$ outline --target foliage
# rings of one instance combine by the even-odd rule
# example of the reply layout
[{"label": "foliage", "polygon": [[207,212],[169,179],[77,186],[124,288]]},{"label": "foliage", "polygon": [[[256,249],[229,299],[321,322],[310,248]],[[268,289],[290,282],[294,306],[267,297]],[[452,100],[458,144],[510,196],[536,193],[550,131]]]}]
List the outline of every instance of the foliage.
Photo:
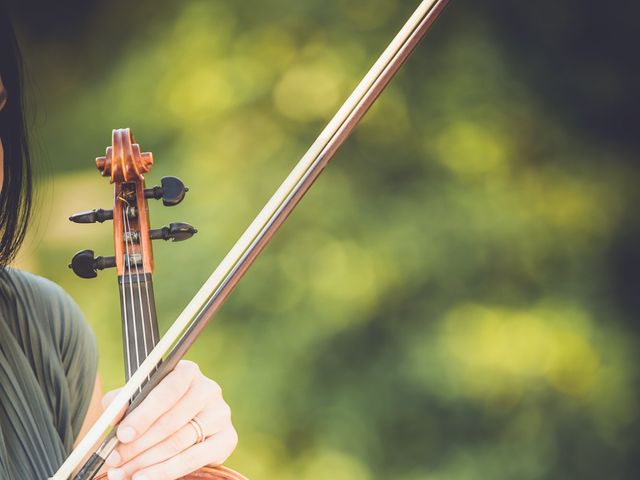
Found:
[{"label": "foliage", "polygon": [[[631,452],[638,437],[638,368],[633,313],[624,297],[626,235],[638,227],[630,209],[637,197],[637,172],[626,160],[629,150],[572,124],[567,113],[577,105],[559,107],[528,81],[505,39],[473,6],[453,3],[250,272],[189,355],[224,386],[242,441],[230,464],[253,478],[285,478],[365,480],[380,477],[427,480],[583,478],[633,478],[638,466]],[[110,255],[110,227],[66,225],[69,213],[109,205],[109,186],[96,174],[92,161],[109,142],[111,128],[130,126],[144,150],[153,150],[157,163],[147,182],[172,174],[182,177],[191,188],[186,200],[173,210],[151,205],[155,225],[177,220],[191,222],[201,231],[188,244],[156,245],[156,293],[163,329],[173,320],[250,221],[412,10],[413,1],[191,1],[185,2],[87,2],[83,28],[39,34],[22,21],[38,112],[47,112],[36,131],[51,173],[42,183],[41,224],[21,258],[21,264],[62,284],[79,302],[99,337],[104,385],[113,389],[122,382],[116,285],[110,271],[89,282],[74,278],[65,266],[74,251],[86,247]]]}]

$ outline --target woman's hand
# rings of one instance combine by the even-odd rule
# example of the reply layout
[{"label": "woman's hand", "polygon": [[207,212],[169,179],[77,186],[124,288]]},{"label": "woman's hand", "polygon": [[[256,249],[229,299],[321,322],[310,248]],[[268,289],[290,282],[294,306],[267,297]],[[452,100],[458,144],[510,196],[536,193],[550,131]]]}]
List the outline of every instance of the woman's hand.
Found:
[{"label": "woman's hand", "polygon": [[[108,480],[175,480],[208,464],[221,464],[230,456],[237,444],[237,434],[231,422],[231,410],[222,397],[221,389],[216,382],[204,376],[194,362],[182,361],[161,382],[136,409],[125,418],[118,427],[117,434],[120,444],[107,460]],[[118,391],[113,391],[105,395],[105,404],[109,402]],[[204,441],[197,443],[199,438],[198,423],[204,431]],[[195,425],[189,422],[195,418]]]}]

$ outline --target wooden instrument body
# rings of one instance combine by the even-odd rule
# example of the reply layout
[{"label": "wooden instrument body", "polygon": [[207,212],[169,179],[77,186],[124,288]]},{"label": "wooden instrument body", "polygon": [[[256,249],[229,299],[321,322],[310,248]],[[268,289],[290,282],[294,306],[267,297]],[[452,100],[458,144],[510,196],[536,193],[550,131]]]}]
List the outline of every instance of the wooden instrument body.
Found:
[{"label": "wooden instrument body", "polygon": [[[203,480],[207,479],[214,480],[248,480],[244,476],[228,468],[221,466],[214,467],[204,467],[199,470],[181,478],[180,480]],[[96,477],[96,480],[108,480],[106,472]]]}]

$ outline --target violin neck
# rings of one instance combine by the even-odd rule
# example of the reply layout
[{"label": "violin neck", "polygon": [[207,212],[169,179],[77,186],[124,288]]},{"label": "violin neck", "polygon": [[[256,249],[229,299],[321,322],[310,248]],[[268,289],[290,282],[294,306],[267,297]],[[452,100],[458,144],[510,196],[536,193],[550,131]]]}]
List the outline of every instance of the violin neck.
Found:
[{"label": "violin neck", "polygon": [[152,279],[151,274],[140,274],[138,275],[123,275],[118,277],[119,288],[121,301],[121,311],[123,335],[123,343],[125,370],[127,382],[159,340],[159,335]]}]

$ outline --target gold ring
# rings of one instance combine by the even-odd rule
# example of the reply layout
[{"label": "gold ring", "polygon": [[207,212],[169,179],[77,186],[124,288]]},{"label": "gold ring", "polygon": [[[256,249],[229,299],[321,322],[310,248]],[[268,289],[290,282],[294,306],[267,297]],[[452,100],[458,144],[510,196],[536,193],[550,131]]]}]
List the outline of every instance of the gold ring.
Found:
[{"label": "gold ring", "polygon": [[203,442],[206,438],[204,433],[204,429],[197,417],[195,417],[189,421],[189,424],[193,427],[196,432],[197,438],[195,442],[195,444],[197,444]]}]

